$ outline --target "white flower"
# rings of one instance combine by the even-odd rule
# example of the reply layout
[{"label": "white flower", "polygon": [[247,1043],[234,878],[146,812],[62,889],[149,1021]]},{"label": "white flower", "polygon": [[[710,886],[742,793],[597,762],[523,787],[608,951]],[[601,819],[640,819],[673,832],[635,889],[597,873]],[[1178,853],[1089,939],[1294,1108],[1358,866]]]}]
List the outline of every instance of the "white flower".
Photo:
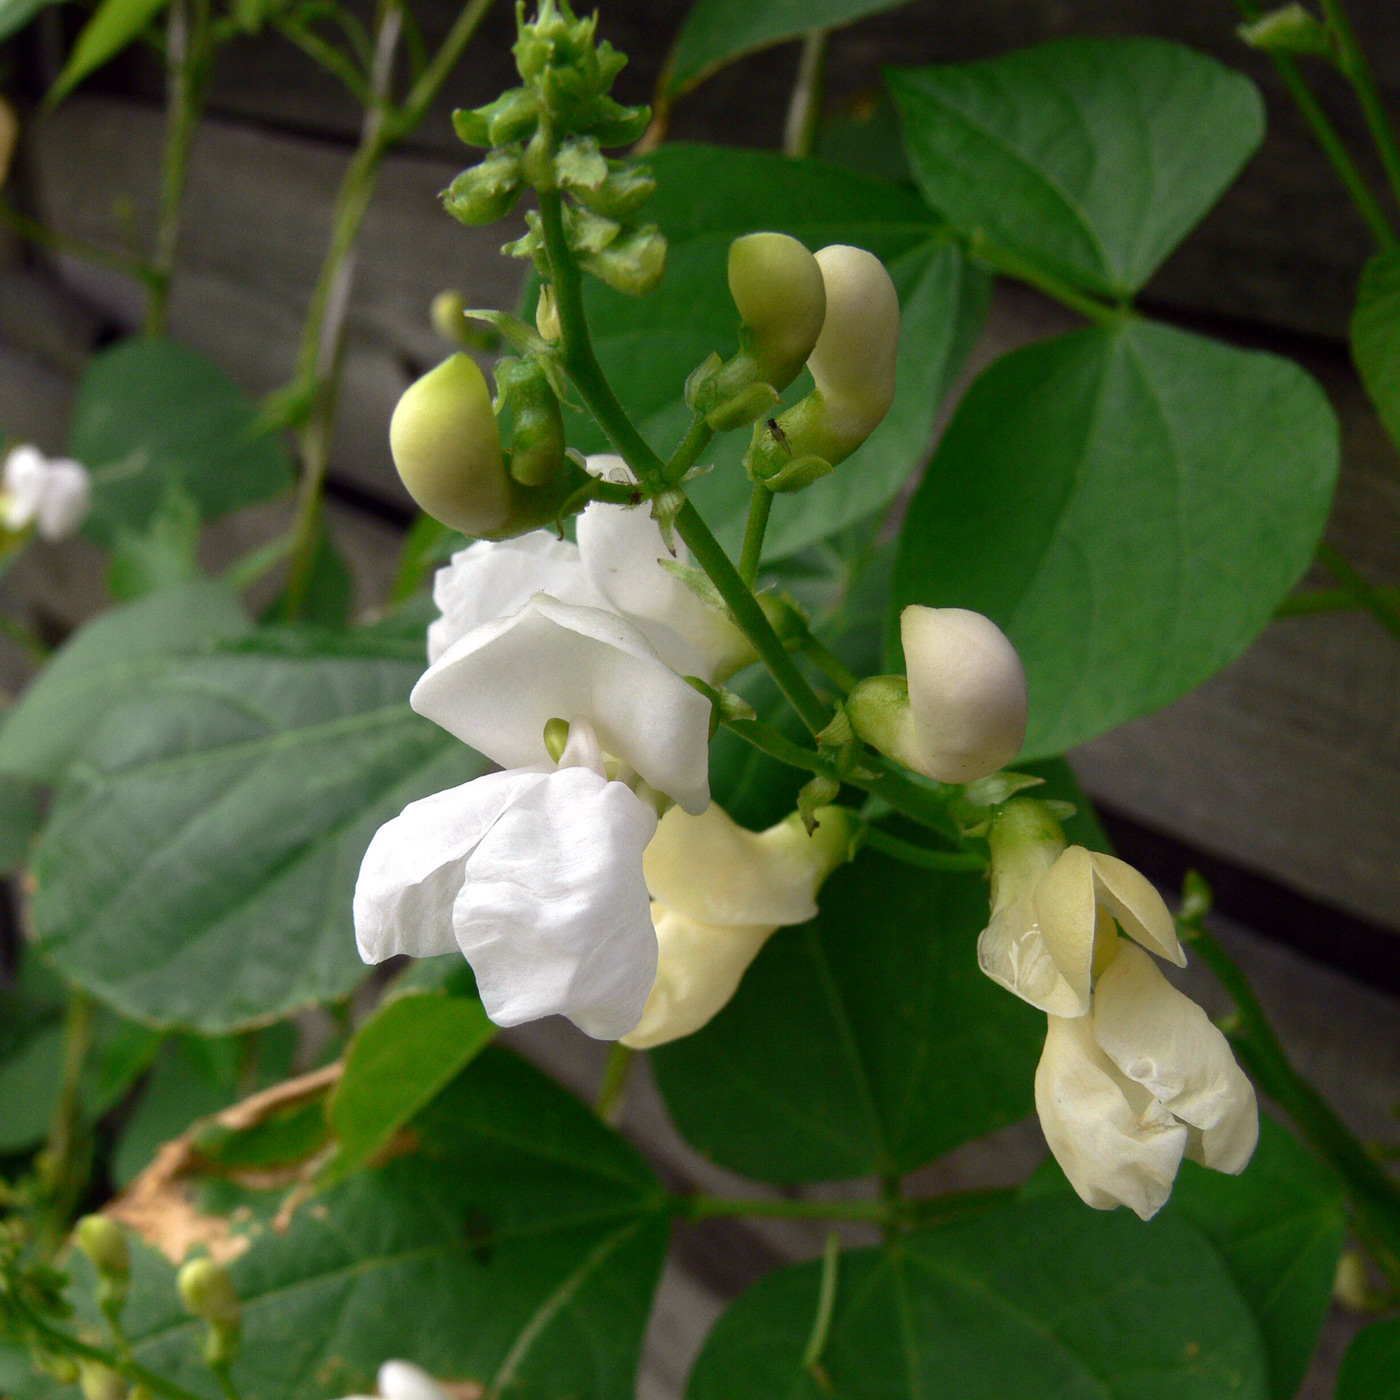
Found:
[{"label": "white flower", "polygon": [[[429,1373],[414,1364],[400,1360],[389,1360],[381,1366],[378,1373],[378,1393],[382,1400],[449,1400],[448,1395]],[[344,1400],[374,1400],[374,1397],[350,1396]]]},{"label": "white flower", "polygon": [[715,803],[699,818],[674,809],[666,814],[645,854],[646,882],[653,896],[651,911],[659,947],[658,971],[639,1026],[622,1040],[631,1048],[648,1048],[690,1034],[708,1022],[732,997],[743,975],[769,937],[780,927],[806,922],[817,914],[816,894],[824,878],[848,856],[855,818],[843,808],[829,807],[817,811],[818,825],[810,837],[797,814],[760,833],[741,828]]},{"label": "white flower", "polygon": [[91,502],[91,485],[88,471],[80,463],[67,459],[48,459],[32,444],[15,447],[6,457],[3,472],[3,502],[0,506],[5,528],[18,532],[33,523],[42,539],[53,542],[73,534],[87,515]]},{"label": "white flower", "polygon": [[473,968],[486,1014],[503,1027],[559,1013],[596,1038],[615,1039],[636,1027],[655,975],[657,950],[642,867],[643,852],[657,827],[656,810],[620,782],[606,780],[601,749],[586,719],[575,718],[559,769],[536,767],[493,773],[413,803],[376,833],[363,859],[353,901],[360,956],[372,963],[400,953],[422,958],[460,949]]},{"label": "white flower", "polygon": [[1048,1014],[1047,1038],[1035,1082],[1037,1111],[1049,1146],[1080,1197],[1096,1209],[1125,1204],[1147,1220],[1167,1201],[1182,1156],[1233,1175],[1244,1170],[1258,1138],[1257,1105],[1253,1088],[1235,1061],[1227,1040],[1202,1009],[1168,983],[1146,949],[1180,966],[1186,963],[1171,916],[1157,891],[1137,870],[1112,856],[1065,844],[1057,824],[1042,803],[1020,799],[1007,805],[992,826],[992,916],[979,941],[979,961],[987,975]]},{"label": "white flower", "polygon": [[543,731],[549,720],[583,718],[591,723],[604,750],[634,770],[647,784],[696,814],[708,804],[708,754],[710,703],[664,663],[639,630],[621,618],[597,608],[564,604],[538,593],[516,613],[473,629],[453,643],[421,677],[409,699],[414,709],[505,768],[523,768],[550,762]]}]

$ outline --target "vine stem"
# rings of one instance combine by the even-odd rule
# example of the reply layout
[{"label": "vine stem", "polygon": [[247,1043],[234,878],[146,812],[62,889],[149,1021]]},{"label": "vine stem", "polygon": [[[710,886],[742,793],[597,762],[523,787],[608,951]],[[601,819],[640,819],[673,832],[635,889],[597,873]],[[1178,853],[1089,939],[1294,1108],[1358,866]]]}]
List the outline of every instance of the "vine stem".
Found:
[{"label": "vine stem", "polygon": [[1025,283],[1097,325],[1115,325],[1131,313],[1125,307],[1112,305],[1083,293],[1012,251],[994,242],[979,229],[968,239],[968,252],[974,260],[988,270]]},{"label": "vine stem", "polygon": [[762,549],[774,493],[761,480],[753,483],[738,572],[745,585],[752,589],[757,582],[761,561]]},{"label": "vine stem", "polygon": [[822,113],[822,99],[828,43],[828,30],[815,27],[804,36],[800,53],[798,69],[785,120],[783,145],[784,153],[795,158],[810,156],[814,148]]},{"label": "vine stem", "polygon": [[170,288],[175,269],[181,225],[181,214],[193,138],[203,106],[210,66],[211,32],[210,0],[174,0],[169,13],[166,42],[168,109],[166,134],[162,153],[157,218],[153,250],[146,276],[148,295],[143,329],[148,336],[161,336],[167,332]]},{"label": "vine stem", "polygon": [[82,1192],[86,1171],[82,1162],[83,1144],[81,1087],[83,1073],[93,1040],[94,1006],[92,999],[80,989],[71,988],[68,995],[64,1029],[64,1052],[59,1091],[46,1147],[51,1166],[52,1202],[47,1253],[55,1252],[66,1234],[71,1213]]},{"label": "vine stem", "polygon": [[[1364,609],[1354,592],[1347,588],[1316,589],[1289,596],[1277,607],[1274,614],[1275,618],[1309,616],[1322,613],[1341,611],[1355,611]],[[1375,588],[1376,593],[1386,606],[1400,615],[1400,587]]]},{"label": "vine stem", "polygon": [[625,1103],[625,1095],[629,1073],[636,1053],[620,1041],[613,1044],[608,1057],[594,1107],[596,1116],[608,1126],[616,1126]]},{"label": "vine stem", "polygon": [[1400,203],[1400,148],[1381,101],[1370,66],[1360,45],[1342,0],[1321,0],[1321,8],[1336,41],[1338,65],[1353,87],[1395,199]]},{"label": "vine stem", "polygon": [[1400,1189],[1320,1094],[1293,1067],[1243,971],[1213,936],[1195,923],[1181,923],[1181,937],[1199,952],[1234,1002],[1237,1013],[1226,1031],[1247,1070],[1294,1124],[1301,1134],[1339,1178],[1351,1200],[1354,1226],[1378,1264],[1394,1283],[1400,1283]]},{"label": "vine stem", "polygon": [[[1299,111],[1379,246],[1388,252],[1400,248],[1400,241],[1366,180],[1336,129],[1312,91],[1291,55],[1270,51],[1269,57]],[[1261,9],[1253,0],[1234,0],[1235,9],[1248,21],[1260,19]]]},{"label": "vine stem", "polygon": [[1369,583],[1339,550],[1324,542],[1318,546],[1317,559],[1351,597],[1356,605],[1370,612],[1396,639],[1400,641],[1400,609],[1386,593]]}]

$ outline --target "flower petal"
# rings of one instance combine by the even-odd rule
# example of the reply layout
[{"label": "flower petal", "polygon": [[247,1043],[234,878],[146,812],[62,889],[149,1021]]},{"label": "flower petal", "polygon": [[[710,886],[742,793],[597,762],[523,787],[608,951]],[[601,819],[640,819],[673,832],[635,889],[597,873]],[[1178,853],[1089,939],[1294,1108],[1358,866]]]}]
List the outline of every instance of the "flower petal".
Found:
[{"label": "flower petal", "polygon": [[1252,1086],[1237,1064],[1226,1038],[1197,1004],[1169,984],[1149,955],[1125,942],[1097,981],[1091,1025],[1096,1042],[1126,1077],[1142,1085],[1177,1118],[1199,1130],[1192,1152],[1203,1164],[1234,1175],[1244,1170],[1258,1138],[1257,1102]]},{"label": "flower petal", "polygon": [[1155,1215],[1168,1198],[1187,1143],[1187,1130],[1142,1087],[1125,1078],[1096,1045],[1088,1017],[1068,1019],[1050,1016],[1044,1050],[1035,1077],[1036,1107],[1047,1143],[1078,1195],[1089,1205],[1102,1210],[1125,1204],[1145,1221]]},{"label": "flower petal", "polygon": [[1186,957],[1177,936],[1174,921],[1160,894],[1150,881],[1132,866],[1118,858],[1094,851],[1091,855],[1097,901],[1109,910],[1126,934],[1144,947],[1178,966],[1186,966]]},{"label": "flower petal", "polygon": [[979,966],[987,976],[1033,1006],[1057,1017],[1081,1017],[1089,1010],[1089,1000],[1072,987],[1050,954],[1028,898],[1010,900],[994,910],[978,941]]},{"label": "flower petal", "polygon": [[636,1027],[656,975],[657,946],[642,869],[642,852],[656,829],[656,812],[621,783],[609,782],[586,768],[572,767],[545,775],[542,782],[522,790],[471,852],[452,914],[458,943],[473,968],[486,1013],[502,1027],[561,1013],[594,1038],[615,1039]]},{"label": "flower petal", "polygon": [[47,477],[36,515],[37,533],[46,541],[52,542],[66,538],[75,532],[88,514],[91,503],[91,487],[89,473],[81,463],[67,459],[58,459],[47,462]]},{"label": "flower petal", "polygon": [[[715,609],[706,605],[684,582],[662,567],[669,554],[659,526],[646,506],[630,507],[595,501],[577,519],[578,546],[588,579],[614,609],[639,627],[668,666],[683,675],[695,674],[709,682],[724,667],[732,674],[734,657],[749,655],[748,645],[736,626]],[[687,564],[690,558],[683,543],[677,541],[676,562]]]},{"label": "flower petal", "polygon": [[389,1360],[381,1366],[378,1373],[378,1390],[383,1400],[448,1400],[446,1393],[429,1373],[414,1364],[400,1360]]},{"label": "flower petal", "polygon": [[4,524],[11,530],[21,530],[35,520],[44,496],[48,473],[48,460],[38,448],[25,443],[13,449],[6,456],[3,472],[3,485],[6,498],[4,505]]},{"label": "flower petal", "polygon": [[450,646],[477,626],[517,612],[536,592],[543,592],[568,604],[607,607],[606,601],[589,580],[581,560],[579,548],[570,541],[558,539],[552,531],[541,530],[503,541],[479,541],[451,556],[450,562],[435,573],[433,599],[442,615],[428,627],[428,662],[435,662]]},{"label": "flower petal", "polygon": [[549,719],[580,716],[591,721],[605,750],[633,767],[642,778],[691,812],[700,813],[708,803],[709,702],[662,662],[641,633],[627,621],[599,609],[568,605],[538,594],[514,615],[476,628],[454,644],[422,676],[410,696],[413,708],[507,769],[550,762],[542,734]]},{"label": "flower petal", "polygon": [[490,774],[414,802],[375,833],[362,861],[353,899],[353,913],[360,956],[368,963],[377,963],[397,954],[425,957],[457,951],[452,924],[452,907],[463,880],[466,858],[504,810],[524,792],[546,780],[545,772],[516,771]]},{"label": "flower petal", "polygon": [[1087,1009],[1091,989],[1096,915],[1095,885],[1091,857],[1086,848],[1075,845],[1064,850],[1037,884],[1031,896],[1032,908],[1047,951],[1080,1004]]},{"label": "flower petal", "polygon": [[645,874],[653,897],[669,908],[704,923],[726,925],[770,924],[776,926],[807,922],[817,914],[816,890],[836,862],[829,859],[821,828],[810,838],[798,822],[782,822],[760,834],[738,825],[721,806],[712,802],[703,814],[696,817],[674,808],[665,814],[645,855]]},{"label": "flower petal", "polygon": [[659,948],[657,975],[638,1026],[621,1040],[632,1049],[645,1049],[688,1035],[701,1028],[730,1001],[744,973],[777,925],[719,925],[700,922],[654,901],[650,909]]}]

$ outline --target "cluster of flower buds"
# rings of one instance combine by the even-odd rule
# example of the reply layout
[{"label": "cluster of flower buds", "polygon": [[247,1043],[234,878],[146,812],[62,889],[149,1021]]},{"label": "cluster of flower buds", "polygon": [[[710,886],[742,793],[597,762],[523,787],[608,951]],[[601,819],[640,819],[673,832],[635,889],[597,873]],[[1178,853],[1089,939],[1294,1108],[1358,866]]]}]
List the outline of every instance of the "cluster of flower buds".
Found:
[{"label": "cluster of flower buds", "polygon": [[1048,1016],[1047,1038],[1035,1081],[1036,1105],[1047,1143],[1083,1201],[1103,1210],[1123,1204],[1147,1220],[1167,1201],[1182,1157],[1237,1175],[1249,1161],[1259,1135],[1254,1089],[1236,1063],[1227,1040],[1202,1009],[1166,981],[1149,952],[1182,967],[1186,961],[1171,916],[1156,889],[1133,867],[1114,857],[1069,845],[1048,804],[1020,796],[1001,807],[990,826],[992,910],[977,947],[983,972]]},{"label": "cluster of flower buds", "polygon": [[86,467],[71,459],[49,459],[33,445],[16,446],[6,455],[0,487],[0,522],[10,534],[18,535],[33,528],[42,540],[54,542],[74,534],[87,516],[91,505],[91,483]]},{"label": "cluster of flower buds", "polygon": [[846,701],[846,712],[856,733],[876,749],[917,772],[943,782],[965,784],[1004,768],[1020,750],[1026,734],[1028,704],[1026,676],[1014,647],[998,627],[982,614],[958,608],[938,609],[911,604],[901,615],[901,638],[908,676],[875,676],[859,682]]},{"label": "cluster of flower buds", "polygon": [[[390,449],[408,493],[425,512],[454,529],[477,538],[502,538],[538,528],[557,519],[570,496],[590,480],[580,458],[566,449],[560,404],[546,368],[537,357],[502,359],[494,370],[498,392],[494,402],[481,369],[466,352],[457,352],[409,386],[399,400],[390,423]],[[509,455],[503,451],[497,414],[509,416],[513,429]]]},{"label": "cluster of flower buds", "polygon": [[[596,42],[597,15],[576,19],[566,0],[541,0],[534,22],[525,22],[523,4],[517,7],[519,36],[514,50],[522,84],[484,108],[454,113],[456,132],[466,144],[489,148],[485,159],[459,174],[443,194],[446,209],[465,224],[487,224],[505,216],[527,186],[568,196],[562,208],[564,236],[582,268],[621,291],[640,295],[655,286],[664,268],[666,242],[657,227],[638,223],[638,214],[656,186],[648,170],[637,162],[608,159],[602,148],[630,144],[642,134],[651,115],[646,107],[624,107],[609,96],[610,87],[627,60],[605,41]],[[529,233],[504,249],[509,255],[533,258],[541,272],[549,272],[539,212],[528,212]]]},{"label": "cluster of flower buds", "polygon": [[[577,546],[543,530],[503,542],[480,541],[457,555],[438,575],[434,594],[442,615],[429,629],[429,666],[410,697],[413,707],[504,769],[411,804],[377,832],[364,857],[353,903],[358,945],[369,963],[403,952],[420,957],[460,950],[472,964],[486,1011],[501,1026],[561,1013],[596,1038],[616,1039],[637,1031],[658,980],[658,929],[688,918],[724,955],[734,970],[721,991],[701,989],[678,945],[662,968],[672,990],[653,1004],[652,1032],[666,1039],[665,1024],[701,1023],[723,1004],[764,937],[783,922],[810,917],[816,885],[850,841],[834,815],[818,841],[786,830],[729,842],[743,852],[731,898],[723,906],[686,896],[683,882],[649,874],[643,858],[665,814],[669,845],[688,839],[714,847],[716,827],[733,824],[710,804],[708,778],[711,701],[685,677],[711,685],[754,658],[733,621],[684,584],[685,555],[673,560],[648,509],[595,502],[579,517]],[[791,871],[786,902],[770,895],[779,876],[753,873],[768,866]],[[748,956],[730,955],[736,926],[747,928]],[[620,472],[619,458],[589,460],[593,472]],[[800,835],[806,864],[791,853]]]}]

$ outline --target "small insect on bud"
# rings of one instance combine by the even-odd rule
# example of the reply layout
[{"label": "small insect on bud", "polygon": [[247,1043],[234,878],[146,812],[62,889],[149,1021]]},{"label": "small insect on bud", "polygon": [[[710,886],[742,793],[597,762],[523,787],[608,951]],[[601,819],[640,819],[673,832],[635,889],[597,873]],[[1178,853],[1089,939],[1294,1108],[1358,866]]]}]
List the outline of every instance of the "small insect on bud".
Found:
[{"label": "small insect on bud", "polygon": [[79,1220],[75,1233],[76,1243],[92,1262],[100,1276],[125,1280],[130,1275],[130,1251],[124,1231],[115,1221],[100,1215],[88,1215]]},{"label": "small insect on bud", "polygon": [[966,783],[998,770],[1015,757],[1024,741],[1028,712],[1025,674],[1014,648],[997,626],[981,614],[957,608],[935,609],[913,605],[900,616],[908,677],[878,676],[861,682],[846,701],[846,710],[857,733],[878,750],[926,776],[948,783]]},{"label": "small insect on bud", "polygon": [[472,536],[487,535],[503,526],[511,510],[510,492],[490,393],[481,370],[467,353],[454,354],[409,387],[400,398],[391,419],[389,435],[393,459],[408,492],[425,512],[452,528]]},{"label": "small insect on bud", "polygon": [[188,1312],[209,1322],[235,1323],[241,1318],[241,1303],[228,1272],[220,1265],[208,1258],[200,1258],[184,1263],[177,1277],[177,1287],[181,1300]]}]

